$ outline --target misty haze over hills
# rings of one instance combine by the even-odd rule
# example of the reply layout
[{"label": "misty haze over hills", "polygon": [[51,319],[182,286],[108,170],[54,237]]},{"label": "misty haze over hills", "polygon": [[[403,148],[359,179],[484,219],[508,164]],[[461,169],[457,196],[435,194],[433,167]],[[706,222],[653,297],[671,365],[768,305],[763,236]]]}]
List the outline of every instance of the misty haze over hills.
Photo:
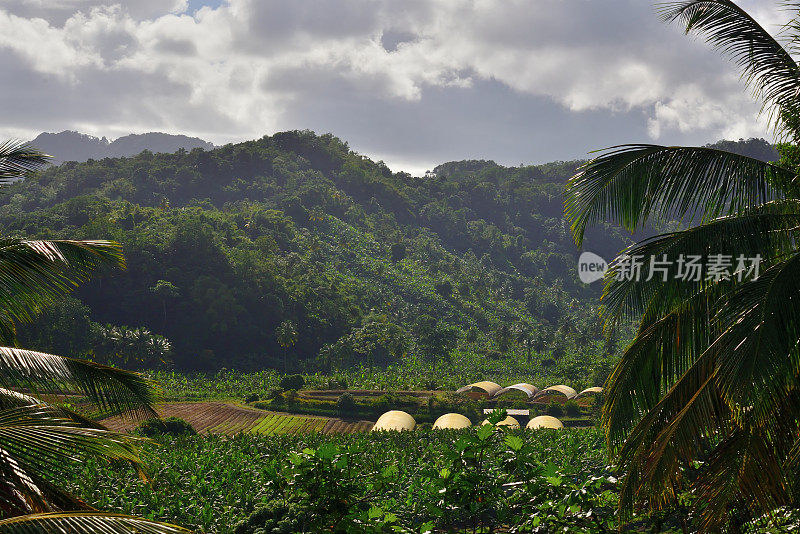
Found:
[{"label": "misty haze over hills", "polygon": [[74,161],[83,162],[89,159],[102,159],[108,157],[128,157],[136,155],[146,150],[156,153],[173,153],[182,148],[188,150],[199,148],[209,150],[214,148],[214,144],[195,137],[154,132],[142,134],[132,134],[122,137],[110,142],[105,137],[101,138],[73,131],[63,131],[59,133],[43,133],[37,136],[30,144],[53,157],[52,162],[57,165],[65,161]]}]

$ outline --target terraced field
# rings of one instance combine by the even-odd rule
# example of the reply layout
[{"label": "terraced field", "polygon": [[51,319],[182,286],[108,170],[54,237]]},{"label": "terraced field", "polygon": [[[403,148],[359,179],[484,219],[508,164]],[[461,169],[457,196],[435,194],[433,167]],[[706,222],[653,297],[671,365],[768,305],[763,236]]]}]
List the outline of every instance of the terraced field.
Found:
[{"label": "terraced field", "polygon": [[[317,432],[332,434],[352,433],[369,431],[374,423],[367,421],[349,421],[331,418],[262,411],[223,402],[185,402],[183,403],[170,403],[159,405],[157,409],[161,418],[174,416],[186,420],[199,433],[222,434],[231,435],[239,433],[252,433],[268,435],[283,434],[303,434]],[[131,431],[137,424],[133,422],[117,416],[100,421],[111,430],[124,432]]]}]

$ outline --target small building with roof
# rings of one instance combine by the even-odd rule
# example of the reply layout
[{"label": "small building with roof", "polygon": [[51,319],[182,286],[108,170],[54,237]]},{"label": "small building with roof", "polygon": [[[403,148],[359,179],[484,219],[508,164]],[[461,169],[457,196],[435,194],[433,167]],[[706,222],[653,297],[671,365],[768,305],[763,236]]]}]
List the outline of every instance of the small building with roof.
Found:
[{"label": "small building with roof", "polygon": [[602,394],[604,388],[600,387],[592,387],[582,390],[580,393],[579,392],[575,398],[581,398],[590,395],[597,395]]},{"label": "small building with roof", "polygon": [[[507,427],[513,429],[519,429],[520,425],[518,421],[512,416],[507,416],[506,418],[496,424],[496,426],[502,426]],[[481,425],[492,424],[488,420],[484,420]]]},{"label": "small building with roof", "polygon": [[492,398],[496,393],[502,389],[500,385],[490,381],[482,381],[473,383],[458,389],[456,393],[461,394],[465,394],[472,398]]},{"label": "small building with roof", "polygon": [[492,398],[498,398],[502,396],[511,396],[515,394],[524,396],[528,400],[532,399],[540,390],[537,387],[527,383],[520,383],[502,388],[495,393]]},{"label": "small building with roof", "polygon": [[574,398],[579,394],[574,389],[566,385],[560,384],[561,385],[556,385],[545,388],[538,392],[532,399],[535,402],[546,402],[550,400],[556,400],[561,403]]}]

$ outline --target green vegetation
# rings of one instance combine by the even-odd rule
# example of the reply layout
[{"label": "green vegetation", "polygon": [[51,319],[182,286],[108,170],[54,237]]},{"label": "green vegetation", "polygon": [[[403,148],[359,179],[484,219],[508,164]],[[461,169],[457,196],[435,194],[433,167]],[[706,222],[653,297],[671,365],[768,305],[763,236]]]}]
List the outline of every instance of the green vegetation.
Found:
[{"label": "green vegetation", "polygon": [[[521,531],[612,532],[619,526],[616,510],[620,487],[612,468],[607,467],[603,435],[595,430],[529,431],[504,431],[489,425],[460,431],[421,431],[336,435],[268,436],[249,435],[163,438],[145,447],[145,466],[152,475],[153,484],[141,483],[131,471],[93,461],[71,468],[64,474],[74,489],[94,506],[182,524],[206,533],[253,532],[283,518],[296,521],[288,532],[323,532],[316,522],[327,521],[328,531],[358,533],[373,532],[423,532],[425,525],[445,531],[456,528],[518,526]],[[623,532],[694,532],[698,525],[687,510],[696,499],[689,493],[681,493],[681,504],[660,513],[639,516],[621,528]],[[789,511],[777,514],[779,521],[789,526],[798,518]],[[768,532],[757,525],[749,532]]]},{"label": "green vegetation", "polygon": [[175,436],[192,435],[196,434],[194,428],[184,420],[173,416],[162,419],[154,418],[145,420],[136,427],[135,432],[143,436],[151,438],[163,435]]},{"label": "green vegetation", "polygon": [[[137,374],[80,360],[16,348],[15,328],[18,324],[28,322],[43,309],[88,279],[100,268],[125,266],[119,245],[105,241],[27,240],[4,238],[0,241],[0,412],[0,451],[0,529],[4,532],[80,532],[176,534],[183,529],[138,518],[98,512],[65,490],[59,482],[58,470],[65,462],[92,459],[142,469],[136,439],[108,431],[64,405],[66,395],[84,396],[98,413],[116,412],[128,417],[154,414],[154,391],[151,383]],[[7,142],[0,145],[0,185],[18,179],[45,162],[43,155],[25,144]],[[68,512],[49,515],[41,514],[64,511]],[[39,398],[40,392],[48,396]]]},{"label": "green vegetation", "polygon": [[[348,525],[348,532],[389,532],[380,522],[403,527],[403,532],[418,532],[426,522],[441,528],[454,525],[531,523],[537,516],[541,525],[584,525],[591,532],[596,524],[614,528],[615,485],[605,465],[601,434],[591,431],[495,432],[493,426],[481,431],[451,432],[374,433],[343,435],[269,436],[241,435],[229,437],[160,438],[146,449],[146,467],[153,477],[153,485],[140,482],[132,472],[91,461],[68,472],[71,484],[92,505],[117,511],[141,513],[150,518],[179,523],[208,533],[231,532],[238,522],[247,519],[253,530],[275,514],[278,501],[294,507],[306,527],[291,532],[321,532],[314,521]],[[586,514],[591,508],[597,519]],[[581,496],[580,487],[589,490]]]},{"label": "green vegetation", "polygon": [[[67,345],[73,354],[120,366],[173,368],[179,370],[260,369],[329,374],[339,369],[407,369],[406,375],[436,380],[435,373],[419,369],[481,373],[503,367],[502,375],[536,375],[542,360],[553,361],[547,372],[563,378],[587,380],[594,367],[611,367],[619,344],[633,334],[623,327],[610,342],[602,339],[596,308],[599,286],[583,286],[576,277],[576,251],[562,215],[561,197],[567,178],[576,170],[577,161],[510,169],[490,162],[452,162],[436,168],[436,178],[414,178],[354,153],[336,137],[305,132],[286,132],[210,151],[194,151],[62,164],[9,187],[0,199],[0,228],[6,234],[112,239],[124,244],[129,269],[84,286],[77,295],[82,304],[69,301],[20,334],[28,344],[44,351]],[[612,226],[592,232],[591,249],[609,258],[630,241]]]},{"label": "green vegetation", "polygon": [[[800,125],[800,67],[793,57],[800,27],[795,17],[777,40],[736,4],[727,0],[668,2],[661,7],[665,21],[677,21],[688,31],[702,36],[735,61],[748,85],[767,110],[776,132],[793,145],[778,145],[782,158],[777,164],[711,147],[696,148],[635,145],[614,147],[586,165],[567,187],[566,208],[578,245],[590,223],[614,221],[633,231],[650,221],[682,220],[689,226],[642,241],[626,251],[632,258],[672,260],[665,277],[626,276],[620,261],[605,279],[604,310],[607,329],[613,329],[620,319],[641,319],[638,333],[609,378],[603,420],[610,450],[625,475],[622,488],[621,511],[629,517],[635,509],[656,510],[680,505],[682,492],[691,491],[696,498],[692,510],[702,531],[740,531],[748,521],[783,507],[796,508],[800,503],[800,359],[798,353],[800,334],[800,253],[798,248],[800,209],[798,182]],[[695,256],[724,270],[706,268],[700,277],[680,277],[681,259]],[[744,259],[755,258],[760,270],[754,272]],[[794,17],[800,15],[797,3],[787,3]]]}]

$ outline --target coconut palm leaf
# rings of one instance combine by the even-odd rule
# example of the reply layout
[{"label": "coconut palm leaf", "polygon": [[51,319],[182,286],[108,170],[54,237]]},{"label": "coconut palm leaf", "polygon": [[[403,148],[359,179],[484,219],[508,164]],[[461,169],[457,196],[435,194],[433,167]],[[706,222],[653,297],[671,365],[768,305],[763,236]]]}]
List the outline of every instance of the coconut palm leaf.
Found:
[{"label": "coconut palm leaf", "polygon": [[682,302],[670,313],[649,324],[642,325],[634,341],[626,350],[608,379],[604,393],[606,398],[603,410],[603,422],[610,450],[617,454],[631,433],[631,428],[655,408],[663,397],[694,364],[714,337],[706,314],[711,298],[703,292]]},{"label": "coconut palm leaf", "polygon": [[[798,95],[800,91],[800,69],[788,51],[746,12],[731,0],[686,0],[662,3],[660,9],[663,19],[668,22],[679,21],[687,33],[694,32],[704,36],[708,42],[733,59],[740,69],[743,78],[759,100],[769,109],[771,119],[777,129],[797,137],[798,132],[791,125],[783,122],[784,116],[798,116]],[[788,2],[787,7],[797,9],[797,2]]]},{"label": "coconut palm leaf", "polygon": [[46,155],[34,148],[29,143],[13,140],[9,140],[0,144],[0,185],[11,183],[40,168],[49,162],[50,156]]},{"label": "coconut palm leaf", "polygon": [[640,228],[649,220],[662,221],[700,216],[703,222],[724,215],[731,215],[783,196],[779,184],[790,182],[796,175],[778,165],[707,147],[671,147],[643,144],[614,146],[583,166],[577,174],[569,180],[565,194],[565,210],[576,244],[581,245],[586,226],[604,221],[617,222],[630,231]]},{"label": "coconut palm leaf", "polygon": [[[708,436],[729,425],[728,410],[715,391],[713,371],[705,366],[696,365],[676,384],[674,389],[652,409],[646,415],[630,433],[618,456],[620,468],[628,474],[623,480],[620,496],[620,506],[624,511],[631,512],[635,503],[648,502],[649,508],[662,509],[674,502],[677,492],[685,487],[683,468],[698,457],[708,444]],[[669,395],[682,396],[687,391],[692,392],[685,404],[679,407],[674,403],[666,400]]]},{"label": "coconut palm leaf", "polygon": [[[676,489],[682,487],[684,468],[709,449],[713,461],[701,473],[695,491],[712,499],[733,499],[737,491],[756,499],[761,510],[769,510],[788,502],[784,468],[793,446],[798,450],[800,402],[796,378],[799,372],[797,342],[800,337],[800,323],[794,303],[800,295],[796,280],[800,277],[800,255],[796,254],[772,266],[756,280],[738,284],[725,294],[724,305],[717,307],[718,297],[708,298],[709,291],[681,302],[672,313],[645,327],[625,354],[610,378],[603,420],[612,450],[618,451],[620,467],[627,473],[621,493],[621,506],[629,513],[634,503],[647,501],[654,509],[666,506],[674,501]],[[701,516],[707,528],[718,528],[727,511],[725,504],[703,507]],[[708,307],[720,310],[709,323]],[[684,368],[684,374],[675,382],[673,377]],[[716,438],[722,439],[723,445],[711,446]],[[725,452],[718,454],[717,447],[725,447]],[[639,422],[629,431],[631,421]],[[733,452],[735,443],[742,447]]]},{"label": "coconut palm leaf", "polygon": [[[672,260],[664,278],[625,277],[628,262],[619,257],[606,275],[603,302],[607,330],[620,318],[641,317],[640,328],[607,382],[603,421],[609,446],[625,475],[619,505],[628,513],[636,505],[659,509],[672,503],[678,493],[691,486],[702,531],[721,531],[732,502],[761,516],[799,495],[792,477],[800,472],[800,254],[798,248],[800,205],[796,162],[770,164],[708,148],[661,147],[641,144],[615,147],[586,164],[567,186],[565,208],[576,242],[580,245],[587,225],[611,219],[634,231],[649,221],[679,220],[700,226],[654,237],[625,250],[627,256]],[[800,87],[798,65],[781,45],[731,0],[672,1],[661,6],[665,21],[680,21],[688,32],[697,32],[734,59],[778,130],[800,140]],[[760,277],[739,276],[745,267],[728,277],[676,278],[675,257],[699,255],[706,259],[715,255],[761,257]],[[800,42],[800,19],[796,19],[785,27],[790,47]],[[800,2],[787,2],[788,7],[800,12]],[[703,461],[699,470],[692,466],[697,459]]]},{"label": "coconut palm leaf", "polygon": [[[800,296],[800,254],[796,254],[772,267],[756,280],[739,284],[720,307],[714,319],[724,330],[707,350],[714,353],[718,368],[719,387],[740,425],[755,425],[776,424],[775,416],[778,408],[797,386],[797,377],[800,373],[800,351],[797,344],[800,339],[800,307],[796,304]],[[747,388],[742,388],[740,384],[747,384]]]},{"label": "coconut palm leaf", "polygon": [[[759,273],[779,258],[795,250],[800,238],[800,201],[791,199],[771,202],[740,215],[717,219],[707,224],[672,233],[658,235],[631,246],[610,264],[606,277],[602,309],[607,328],[611,328],[619,318],[639,318],[646,309],[650,315],[662,311],[667,314],[675,303],[689,297],[720,281],[707,278],[704,271],[697,279],[690,277],[679,278],[679,261],[702,255],[704,263],[710,257],[724,251],[726,261],[730,262],[729,273],[736,279],[747,279],[756,275],[755,271],[747,273],[753,266],[752,258],[758,257]],[[634,260],[641,265],[641,277],[630,276],[630,264]],[[651,262],[666,260],[664,271],[651,271]]]},{"label": "coconut palm leaf", "polygon": [[97,533],[110,534],[184,534],[190,531],[176,526],[118,514],[83,512],[81,513],[54,513],[23,516],[0,521],[0,534],[39,534],[48,533],[61,534],[72,532],[83,534]]},{"label": "coconut palm leaf", "polygon": [[99,269],[105,267],[125,267],[120,244],[104,241],[32,240],[0,239],[0,323],[7,325],[0,332],[4,337],[0,341],[10,345],[12,340],[6,337],[13,328],[13,323],[29,321],[45,307],[73,290]]},{"label": "coconut palm leaf", "polygon": [[56,411],[58,417],[72,421],[82,427],[104,429],[105,427],[97,422],[62,405],[48,403],[34,396],[3,388],[0,388],[0,410],[4,410],[36,405],[45,405],[49,406]]},{"label": "coconut palm leaf", "polygon": [[0,510],[10,515],[59,510],[61,503],[67,503],[72,509],[80,502],[45,480],[57,473],[65,462],[76,461],[93,456],[117,462],[125,462],[137,467],[141,464],[136,446],[138,439],[99,428],[86,428],[72,420],[63,417],[60,409],[47,405],[30,405],[0,411]]},{"label": "coconut palm leaf", "polygon": [[158,401],[158,392],[153,383],[138,373],[119,369],[92,362],[10,347],[0,347],[0,387],[7,389],[23,387],[34,391],[59,395],[80,394],[85,396],[103,411],[114,412],[121,412],[125,415],[135,417],[151,417],[155,415],[153,405]]}]

